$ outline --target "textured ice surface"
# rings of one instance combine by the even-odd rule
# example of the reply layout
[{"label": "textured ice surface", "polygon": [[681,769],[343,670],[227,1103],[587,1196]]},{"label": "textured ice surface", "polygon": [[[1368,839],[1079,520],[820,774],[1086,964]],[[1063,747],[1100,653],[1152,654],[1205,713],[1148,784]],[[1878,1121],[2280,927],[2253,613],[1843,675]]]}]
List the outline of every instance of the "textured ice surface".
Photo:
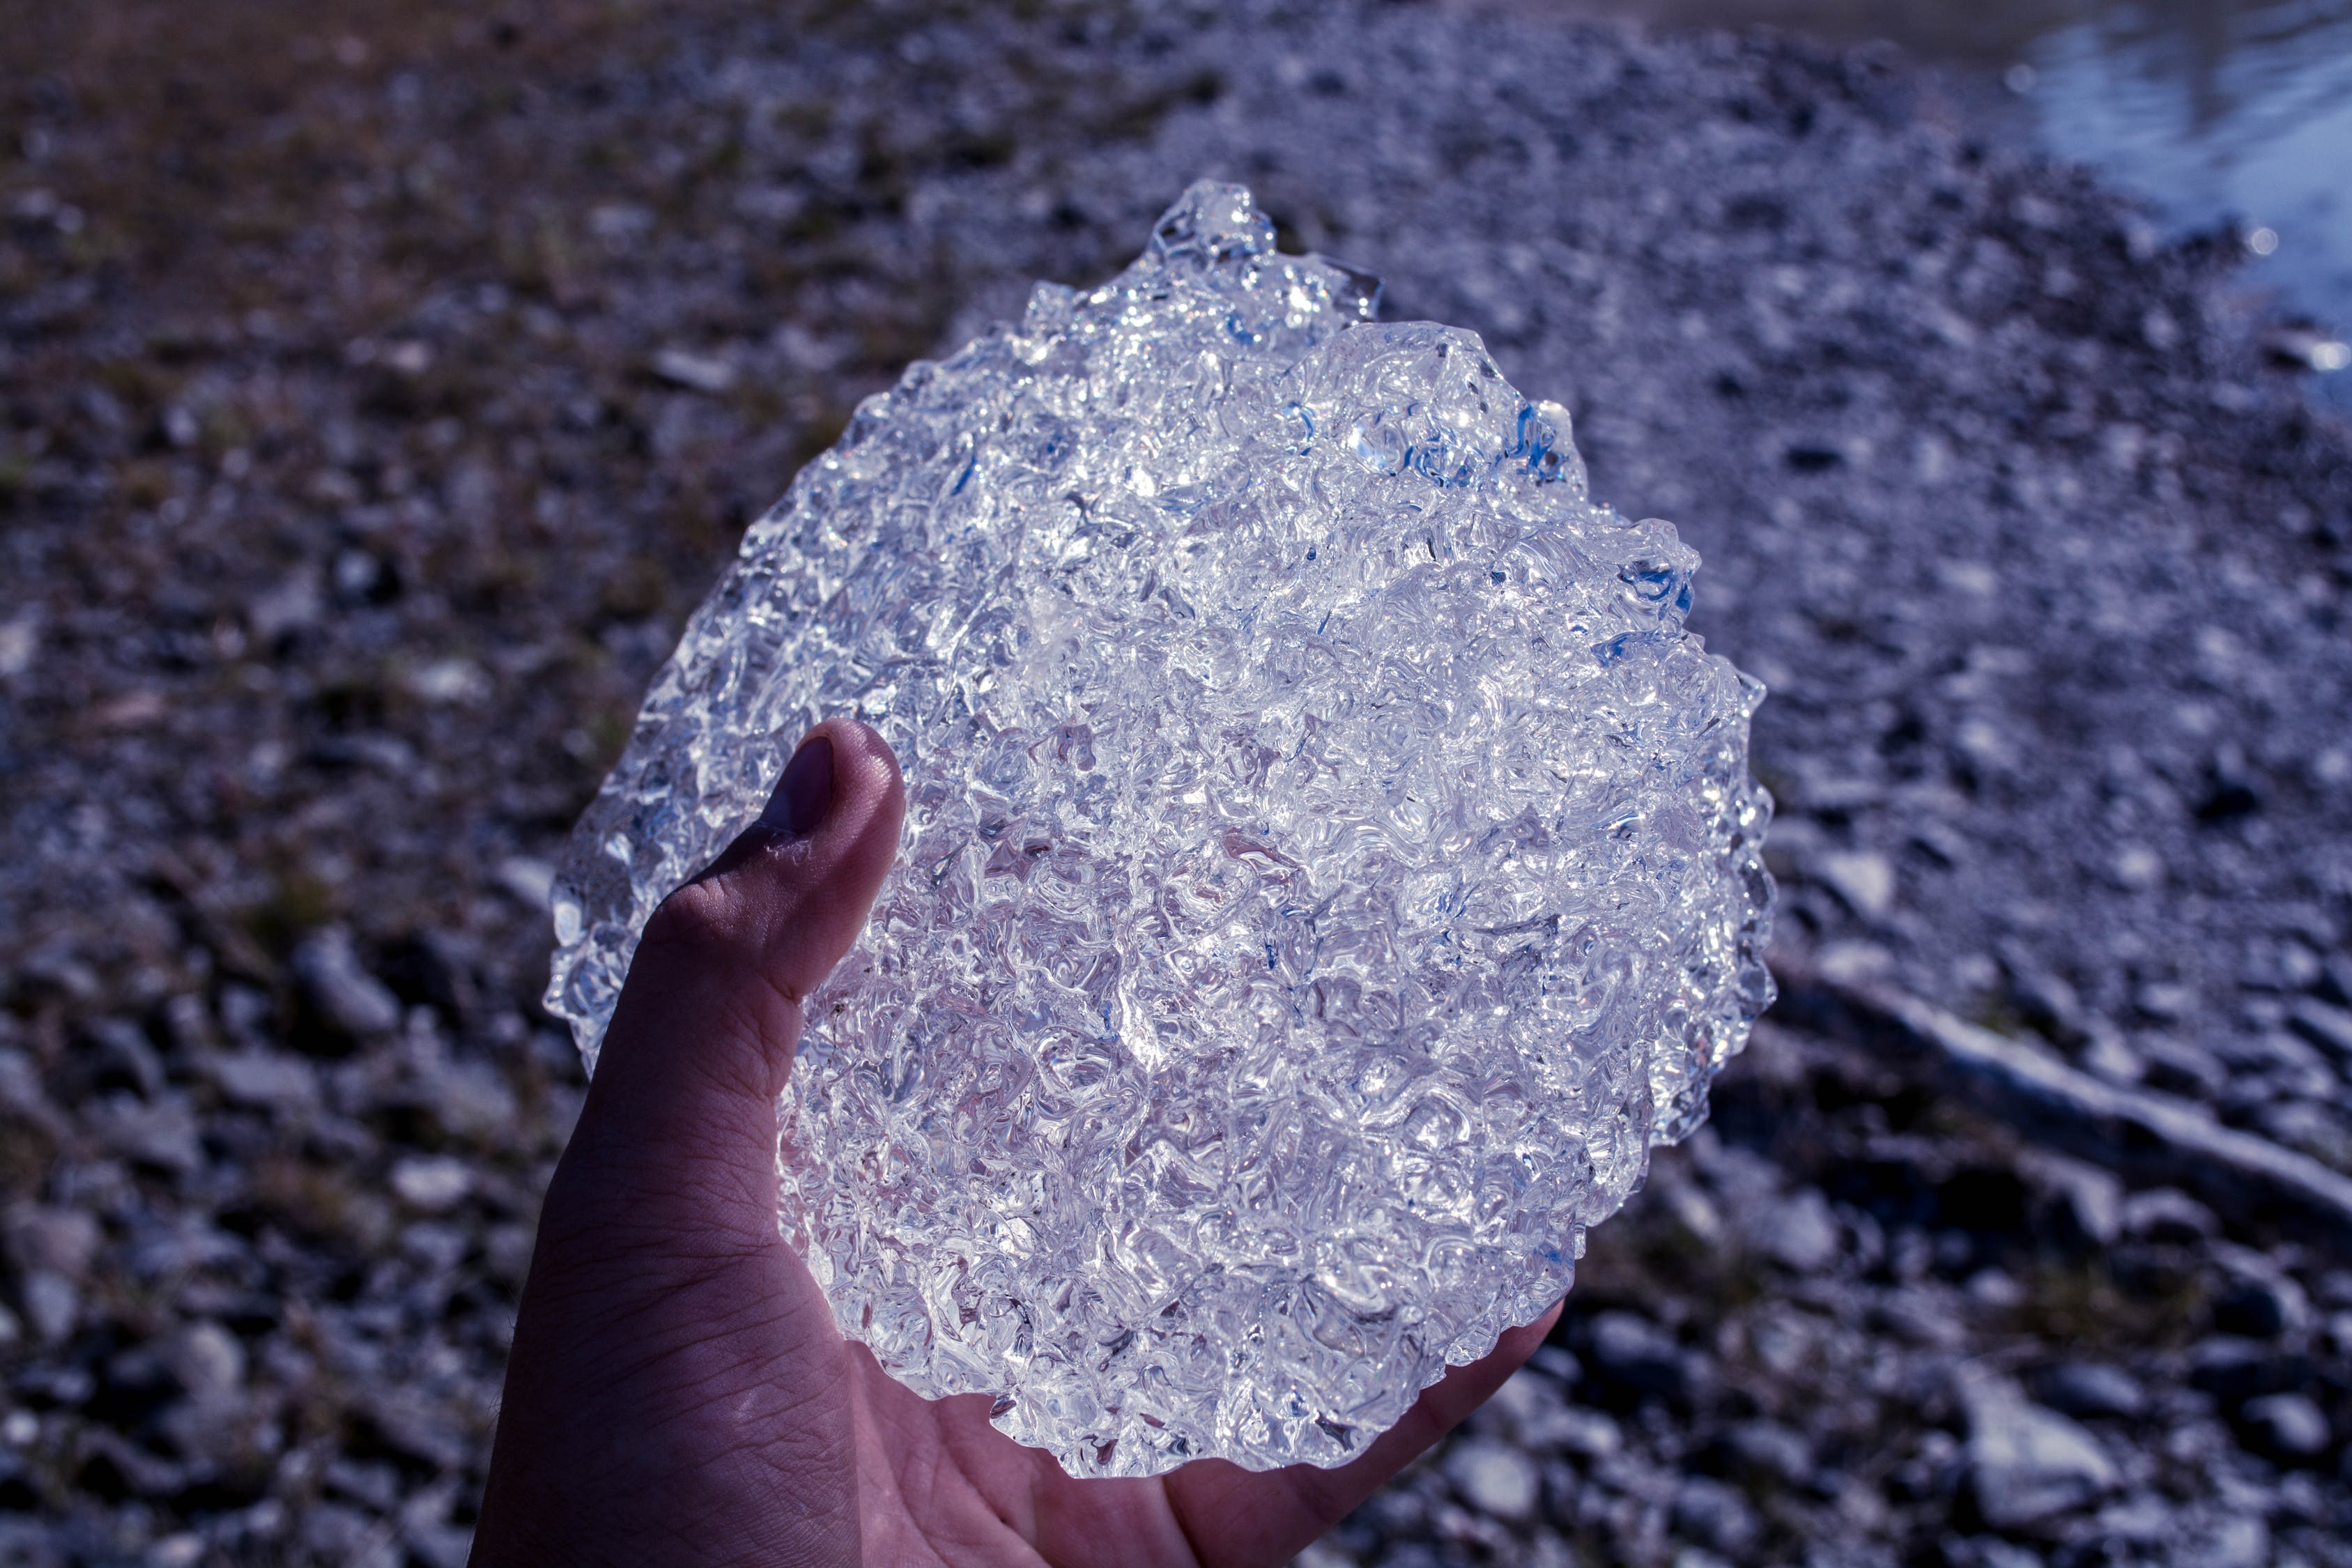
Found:
[{"label": "textured ice surface", "polygon": [[1586,1230],[1622,1203],[1656,1142],[1686,1132],[1770,991],[1761,955],[1772,891],[1759,856],[1769,801],[1747,771],[1747,721],[1761,690],[1682,629],[1696,559],[1664,521],[1630,521],[1590,500],[1562,409],[1521,398],[1469,331],[1374,321],[1377,284],[1325,259],[1276,255],[1270,225],[1239,187],[1201,184],[1161,220],[1143,258],[1092,292],[1039,285],[1024,317],[877,396],[757,525],[654,686],[631,743],[578,832],[559,884],[552,1005],[572,1019],[591,1065],[640,929],[656,904],[755,816],[800,731],[824,714],[862,713],[898,751],[910,793],[902,853],[859,946],[808,1006],[809,1032],[781,1110],[782,1220],[849,1332],[919,1393],[997,1394],[997,1425],[1079,1474],[1150,1474],[1211,1454],[1253,1467],[1345,1461],[1440,1376],[1565,1289]]}]

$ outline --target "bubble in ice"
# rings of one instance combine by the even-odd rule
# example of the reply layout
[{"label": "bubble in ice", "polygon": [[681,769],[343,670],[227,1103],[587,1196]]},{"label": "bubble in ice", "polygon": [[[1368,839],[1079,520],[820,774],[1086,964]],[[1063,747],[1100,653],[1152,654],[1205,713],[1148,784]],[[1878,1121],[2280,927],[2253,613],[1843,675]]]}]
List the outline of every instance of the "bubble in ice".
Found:
[{"label": "bubble in ice", "polygon": [[552,1007],[571,1019],[591,1066],[644,921],[757,815],[796,737],[820,717],[853,711],[877,726],[902,759],[910,803],[899,855],[858,945],[807,1005],[808,1031],[780,1109],[780,1219],[849,1334],[921,1394],[992,1394],[997,1426],[1079,1475],[1144,1475],[1211,1455],[1252,1468],[1343,1462],[1398,1419],[1423,1388],[1561,1295],[1588,1229],[1622,1204],[1658,1143],[1697,1125],[1709,1081],[1771,995],[1762,955],[1773,892],[1759,856],[1770,801],[1748,771],[1747,727],[1762,689],[1684,629],[1697,558],[1663,521],[1630,521],[1591,499],[1563,409],[1523,398],[1469,331],[1376,321],[1377,281],[1325,258],[1283,255],[1247,191],[1203,182],[1161,218],[1142,258],[1099,289],[1038,285],[1024,316],[866,402],[835,447],[804,468],[688,625],[560,873]]}]

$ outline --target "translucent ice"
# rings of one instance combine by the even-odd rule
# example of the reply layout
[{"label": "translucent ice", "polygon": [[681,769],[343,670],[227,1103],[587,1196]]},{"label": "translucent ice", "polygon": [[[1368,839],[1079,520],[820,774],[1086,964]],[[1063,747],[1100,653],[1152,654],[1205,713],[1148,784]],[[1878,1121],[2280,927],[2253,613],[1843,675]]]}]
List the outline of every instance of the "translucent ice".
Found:
[{"label": "translucent ice", "polygon": [[1283,256],[1245,190],[1202,183],[1165,216],[1136,264],[1091,292],[1040,285],[1024,316],[866,402],[838,445],[803,471],[689,625],[562,871],[551,997],[593,1059],[644,921],[757,813],[798,732],[820,716],[855,710],[878,726],[903,759],[910,801],[901,854],[859,946],[808,1007],[809,1031],[780,1112],[781,1219],[850,1333],[923,1394],[992,1394],[1000,1427],[1079,1474],[1150,1474],[1206,1455],[1254,1467],[1345,1461],[1438,1377],[1559,1296],[1589,1227],[1621,1205],[1657,1142],[1696,1125],[1709,1081],[1770,995],[1761,954],[1772,892],[1759,856],[1769,801],[1748,773],[1747,723],[1761,689],[1683,630],[1696,558],[1664,521],[1630,521],[1591,500],[1562,409],[1522,398],[1467,331],[1375,321],[1376,282],[1322,258]]}]

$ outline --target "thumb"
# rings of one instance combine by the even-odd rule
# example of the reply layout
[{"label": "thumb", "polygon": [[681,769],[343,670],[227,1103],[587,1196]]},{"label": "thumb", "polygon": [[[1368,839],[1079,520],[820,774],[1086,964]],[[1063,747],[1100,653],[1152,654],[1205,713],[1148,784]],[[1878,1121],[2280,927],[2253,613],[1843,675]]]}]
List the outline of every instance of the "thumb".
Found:
[{"label": "thumb", "polygon": [[609,1028],[565,1164],[593,1166],[608,1205],[622,1196],[651,1205],[640,1216],[654,1221],[667,1196],[688,1196],[699,1227],[747,1226],[746,1239],[774,1239],[775,1110],[802,1030],[802,999],[827,975],[856,939],[896,851],[906,801],[896,757],[873,728],[840,718],[815,726],[797,747],[762,815],[700,875],[668,897],[645,928]]},{"label": "thumb", "polygon": [[775,1562],[855,1561],[856,1536],[845,1369],[826,1303],[777,1228],[776,1106],[802,1027],[801,1002],[855,942],[895,852],[905,803],[896,759],[870,728],[832,720],[802,741],[760,820],[656,912],[640,940],[576,1129],[550,1184],[520,1312],[478,1537],[477,1563],[742,1562],[747,1540]]}]

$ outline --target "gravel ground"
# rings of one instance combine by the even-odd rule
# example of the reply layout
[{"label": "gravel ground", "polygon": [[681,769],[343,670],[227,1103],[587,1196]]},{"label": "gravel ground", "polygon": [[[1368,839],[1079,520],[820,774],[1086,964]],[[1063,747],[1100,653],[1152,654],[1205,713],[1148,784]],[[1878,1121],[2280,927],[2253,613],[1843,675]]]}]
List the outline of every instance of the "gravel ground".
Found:
[{"label": "gravel ground", "polygon": [[[547,864],[622,739],[640,690],[747,520],[900,367],[1016,309],[1029,279],[1099,279],[1196,174],[1250,183],[1300,244],[1384,273],[1390,310],[1476,327],[1521,388],[1570,405],[1600,495],[1675,519],[1707,558],[1694,625],[1775,688],[1755,733],[1759,770],[1780,795],[1784,960],[1906,991],[2352,1170],[2351,437],[2310,408],[2228,289],[2230,236],[2174,247],[2089,178],[2016,152],[1958,79],[1764,37],[1660,39],[1505,10],[1388,6],[845,8],[560,0],[536,7],[3,3],[0,25],[0,1563],[462,1563],[536,1200],[580,1094],[569,1042],[541,1015]],[[1719,1093],[1717,1118],[1596,1241],[1558,1342],[1475,1426],[1311,1553],[1315,1562],[2352,1563],[2352,1279],[2343,1249],[2055,1157],[1835,1041],[1769,1027]]]}]

